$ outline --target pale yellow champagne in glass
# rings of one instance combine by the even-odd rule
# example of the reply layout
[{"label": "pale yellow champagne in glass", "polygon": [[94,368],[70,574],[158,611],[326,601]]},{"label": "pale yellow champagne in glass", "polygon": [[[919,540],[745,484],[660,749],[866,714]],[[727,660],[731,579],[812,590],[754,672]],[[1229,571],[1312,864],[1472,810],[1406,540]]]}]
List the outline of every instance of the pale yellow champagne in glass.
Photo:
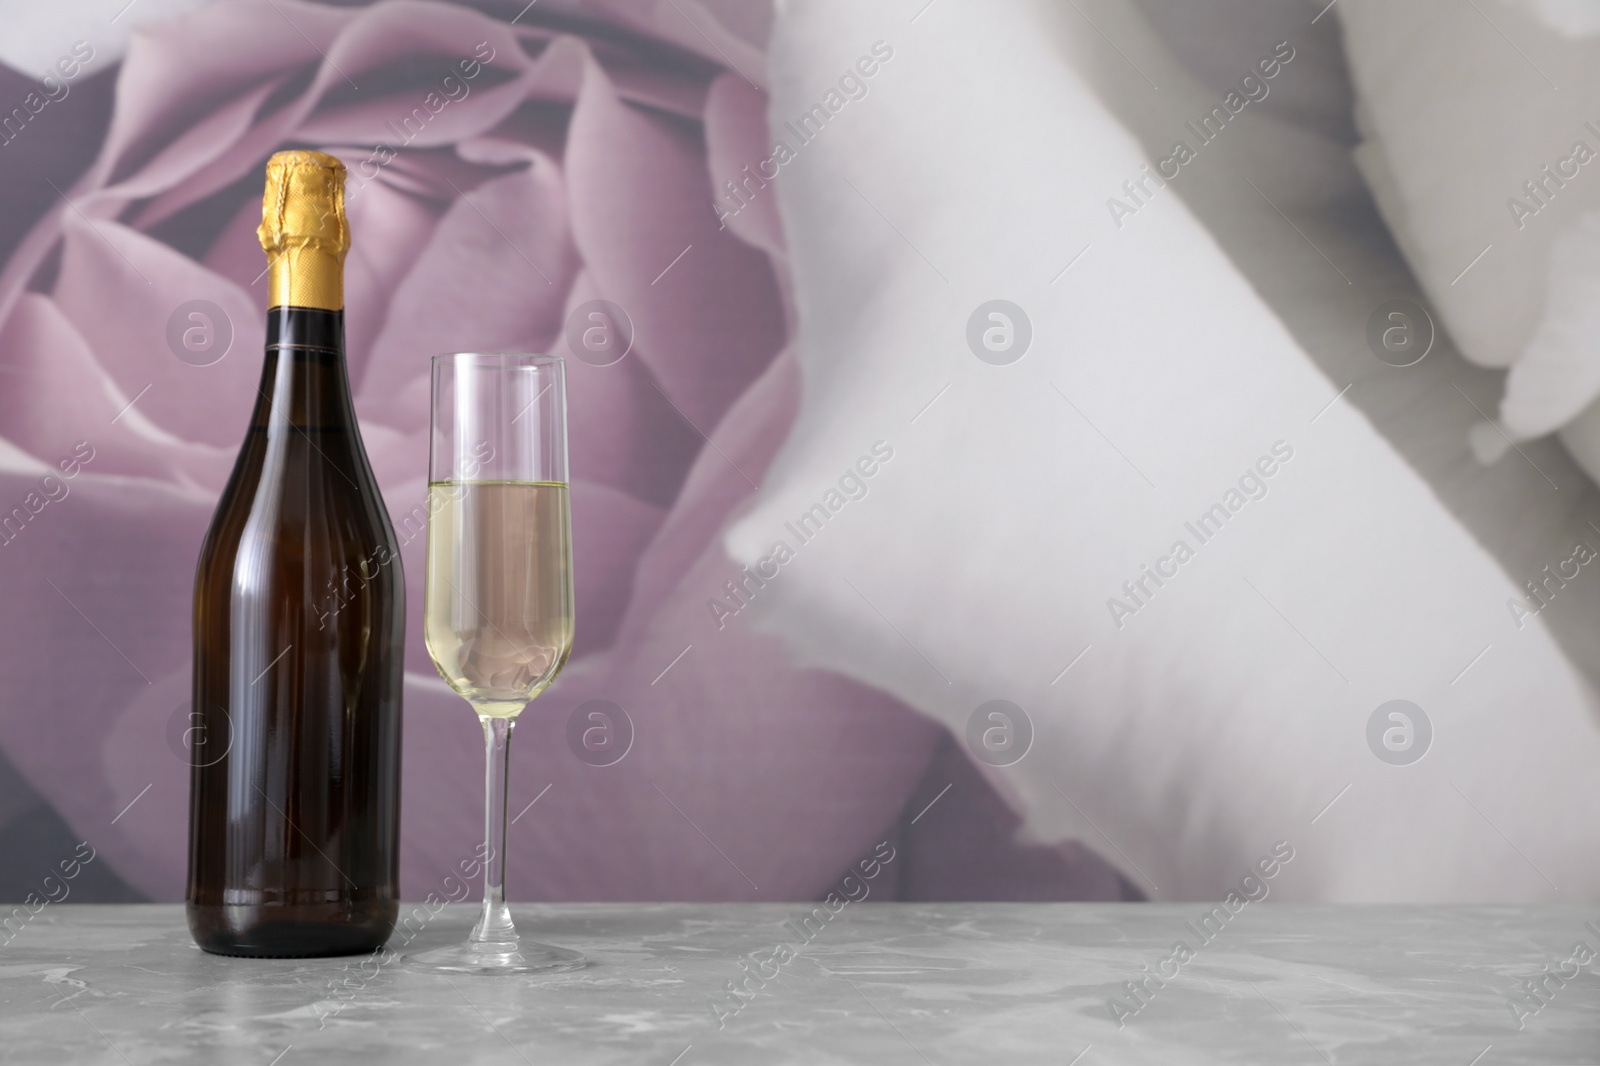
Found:
[{"label": "pale yellow champagne in glass", "polygon": [[554,679],[568,657],[574,639],[568,486],[560,482],[507,481],[437,481],[430,485],[425,641],[440,673],[482,716],[514,717]]},{"label": "pale yellow champagne in glass", "polygon": [[468,353],[434,357],[424,640],[439,672],[478,714],[486,743],[484,899],[480,918],[467,943],[416,955],[415,963],[447,972],[489,974],[554,972],[586,965],[582,956],[571,950],[519,940],[506,901],[504,888],[508,752],[517,714],[554,681],[572,651],[574,624],[564,365],[557,356]]}]

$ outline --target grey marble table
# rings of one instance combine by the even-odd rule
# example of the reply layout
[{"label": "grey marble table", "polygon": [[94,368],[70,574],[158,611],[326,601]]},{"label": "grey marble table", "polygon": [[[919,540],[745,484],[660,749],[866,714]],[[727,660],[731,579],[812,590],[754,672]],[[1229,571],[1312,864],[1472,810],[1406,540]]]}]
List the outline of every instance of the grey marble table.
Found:
[{"label": "grey marble table", "polygon": [[[559,905],[516,908],[523,934],[580,949],[595,961],[587,970],[539,978],[449,978],[409,969],[403,958],[260,961],[207,957],[191,944],[179,906],[46,906],[0,949],[0,1061],[64,1063],[501,1063],[514,1064],[983,1063],[1353,1063],[1600,1063],[1600,960],[1573,961],[1600,948],[1600,908],[1308,907],[1261,904],[1218,918],[1200,904],[861,904],[812,913],[805,905]],[[408,947],[422,950],[464,937],[474,914],[462,905],[422,921]]]}]

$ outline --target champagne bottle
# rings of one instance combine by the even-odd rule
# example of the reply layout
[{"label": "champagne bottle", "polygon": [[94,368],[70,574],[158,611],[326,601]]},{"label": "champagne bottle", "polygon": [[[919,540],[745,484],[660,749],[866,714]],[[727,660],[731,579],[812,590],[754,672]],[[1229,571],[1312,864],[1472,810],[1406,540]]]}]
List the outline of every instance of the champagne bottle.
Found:
[{"label": "champagne bottle", "polygon": [[343,203],[344,167],[334,157],[306,150],[277,153],[269,160],[260,237],[269,263],[269,306],[263,375],[248,433],[202,546],[195,584],[190,835],[187,913],[192,935],[206,952],[259,957],[301,957],[371,952],[388,940],[398,913],[399,774],[405,588],[394,533],[360,438],[344,358],[342,269],[349,238]]}]

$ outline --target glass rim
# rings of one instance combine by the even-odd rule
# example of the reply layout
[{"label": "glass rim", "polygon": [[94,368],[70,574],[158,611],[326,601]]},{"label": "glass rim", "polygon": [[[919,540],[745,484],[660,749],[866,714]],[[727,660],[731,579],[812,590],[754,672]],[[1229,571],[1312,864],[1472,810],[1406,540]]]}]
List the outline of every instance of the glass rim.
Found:
[{"label": "glass rim", "polygon": [[480,362],[486,365],[521,366],[537,366],[564,365],[565,361],[563,356],[535,353],[503,352],[483,352],[469,351],[437,354],[432,357],[433,366],[450,365],[460,362]]}]

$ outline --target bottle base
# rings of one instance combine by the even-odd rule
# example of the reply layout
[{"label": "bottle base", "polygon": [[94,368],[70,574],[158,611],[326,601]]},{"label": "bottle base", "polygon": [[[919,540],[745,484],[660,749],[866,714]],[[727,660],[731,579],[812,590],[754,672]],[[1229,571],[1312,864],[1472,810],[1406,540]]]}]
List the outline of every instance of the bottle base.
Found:
[{"label": "bottle base", "polygon": [[187,905],[190,932],[199,947],[210,954],[249,958],[308,958],[368,954],[382,948],[392,932],[399,912],[397,902],[357,904],[326,903],[293,905],[251,905],[247,904]]}]

